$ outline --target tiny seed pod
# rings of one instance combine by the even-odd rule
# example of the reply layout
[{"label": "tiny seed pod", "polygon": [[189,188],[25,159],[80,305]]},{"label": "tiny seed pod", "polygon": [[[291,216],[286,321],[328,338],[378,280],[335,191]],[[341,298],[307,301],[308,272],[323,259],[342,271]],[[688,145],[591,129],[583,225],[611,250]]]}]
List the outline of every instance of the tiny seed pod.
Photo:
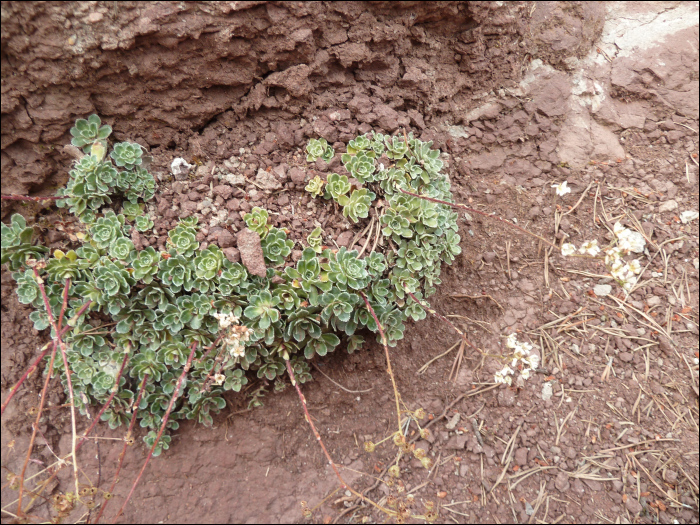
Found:
[{"label": "tiny seed pod", "polygon": [[425,518],[428,523],[434,523],[438,518],[438,514],[435,510],[431,510],[431,511],[425,513]]},{"label": "tiny seed pod", "polygon": [[424,449],[420,448],[416,448],[413,452],[414,457],[419,460],[425,457],[426,457],[426,452]]},{"label": "tiny seed pod", "polygon": [[401,514],[399,513],[394,517],[395,523],[400,524],[401,524],[405,523],[405,517]]},{"label": "tiny seed pod", "polygon": [[427,417],[426,411],[422,408],[418,408],[414,413],[414,418],[418,420],[421,420]]},{"label": "tiny seed pod", "polygon": [[397,499],[395,496],[391,495],[387,496],[386,504],[390,507],[392,508],[396,508],[397,503]]},{"label": "tiny seed pod", "polygon": [[88,501],[83,502],[85,506],[89,509],[93,509],[95,506],[95,502],[93,501],[88,500]]},{"label": "tiny seed pod", "polygon": [[430,431],[427,429],[421,429],[420,431],[420,435],[422,439],[428,439],[428,438],[430,435]]},{"label": "tiny seed pod", "polygon": [[402,453],[406,454],[410,454],[411,450],[411,446],[408,443],[404,443],[400,445],[400,450],[401,448]]},{"label": "tiny seed pod", "polygon": [[371,453],[375,451],[376,447],[376,446],[373,442],[369,441],[366,441],[364,444],[364,448],[366,452]]},{"label": "tiny seed pod", "polygon": [[385,485],[390,488],[394,486],[394,480],[389,477],[384,480]]},{"label": "tiny seed pod", "polygon": [[79,494],[81,497],[89,494],[89,488],[84,488],[79,491]]},{"label": "tiny seed pod", "polygon": [[398,433],[395,433],[393,437],[393,441],[396,446],[401,446],[401,444],[405,442],[405,437],[401,434],[397,432]]},{"label": "tiny seed pod", "polygon": [[113,496],[111,492],[105,492],[104,491],[103,496],[105,500],[110,500]]},{"label": "tiny seed pod", "polygon": [[433,511],[435,507],[435,503],[431,500],[426,500],[425,502],[424,500],[424,505],[427,512]]},{"label": "tiny seed pod", "polygon": [[398,465],[392,465],[389,469],[388,471],[389,475],[393,477],[398,479],[400,476],[400,469]]},{"label": "tiny seed pod", "polygon": [[128,446],[132,446],[135,442],[134,438],[132,437],[128,437],[130,438],[126,438],[125,441],[127,445]]},{"label": "tiny seed pod", "polygon": [[422,464],[424,468],[428,469],[432,468],[433,464],[432,460],[428,457],[424,457],[420,459],[421,463]]},{"label": "tiny seed pod", "polygon": [[409,506],[414,504],[415,500],[415,496],[412,494],[410,494],[406,496],[406,502]]}]

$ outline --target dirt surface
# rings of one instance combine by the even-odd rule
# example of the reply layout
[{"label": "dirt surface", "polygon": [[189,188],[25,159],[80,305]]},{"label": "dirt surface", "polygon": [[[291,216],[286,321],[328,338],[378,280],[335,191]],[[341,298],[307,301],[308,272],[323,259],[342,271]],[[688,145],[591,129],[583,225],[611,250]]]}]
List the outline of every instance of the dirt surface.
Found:
[{"label": "dirt surface", "polygon": [[[512,221],[548,239],[580,245],[591,238],[605,245],[616,220],[643,233],[648,241],[640,283],[627,299],[600,263],[561,257],[538,241],[500,223],[460,212],[461,256],[443,270],[442,285],[430,304],[467,332],[470,341],[488,354],[507,355],[503,337],[516,332],[539,349],[542,371],[519,385],[490,388],[501,361],[467,349],[455,380],[449,380],[457,350],[435,360],[460,340],[456,333],[434,317],[413,324],[390,355],[404,404],[427,409],[431,437],[417,442],[439,466],[427,472],[417,460],[401,460],[401,484],[374,483],[397,453],[390,441],[366,454],[363,441],[380,441],[394,430],[393,394],[381,346],[370,342],[352,356],[339,351],[315,362],[314,381],[303,386],[312,417],[346,481],[378,502],[415,495],[414,514],[424,513],[423,501],[435,501],[440,522],[698,522],[698,221],[681,222],[681,212],[698,209],[698,3],[486,2],[450,3],[132,3],[2,3],[2,193],[50,194],[66,180],[70,158],[61,152],[74,119],[96,112],[115,129],[115,139],[137,141],[149,150],[161,186],[151,211],[157,216],[156,234],[134,240],[159,248],[177,217],[197,214],[206,225],[199,241],[234,249],[242,211],[263,205],[300,240],[321,222],[326,241],[348,246],[356,233],[300,191],[309,177],[342,171],[339,160],[307,166],[301,150],[311,136],[342,142],[371,129],[392,133],[403,127],[442,149],[456,200]],[[265,407],[246,412],[247,395],[264,385],[254,380],[245,395],[232,396],[212,428],[182,423],[169,450],[151,462],[121,522],[302,522],[301,500],[314,507],[338,487],[291,388],[264,396]],[[28,309],[16,302],[12,278],[2,270],[2,401],[48,338],[32,329]],[[2,428],[2,475],[22,470],[42,378],[34,374],[5,411]],[[33,475],[70,451],[70,416],[63,393],[54,385],[27,476]],[[114,474],[122,444],[104,440],[84,446],[78,462],[91,483],[106,491]],[[381,521],[384,517],[338,491],[314,512],[313,522]],[[106,515],[111,520],[143,463],[147,450],[137,435]],[[53,209],[3,203],[2,216],[18,210],[36,218],[51,247],[65,246],[69,237],[48,227],[60,220]],[[191,176],[175,181],[169,167],[175,156],[197,165]],[[72,490],[70,471],[65,467],[43,497]],[[32,511],[37,520],[56,513],[39,497]],[[573,192],[555,201],[552,185],[567,180]],[[96,435],[122,439],[123,433],[99,428]],[[610,295],[596,295],[595,286],[612,284]],[[3,506],[17,495],[3,484]]]}]

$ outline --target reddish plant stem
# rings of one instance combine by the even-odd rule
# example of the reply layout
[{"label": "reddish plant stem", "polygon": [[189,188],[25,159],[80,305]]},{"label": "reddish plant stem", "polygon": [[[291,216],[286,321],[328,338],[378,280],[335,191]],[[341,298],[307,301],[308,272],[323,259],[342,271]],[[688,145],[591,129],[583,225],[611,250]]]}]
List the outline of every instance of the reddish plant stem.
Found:
[{"label": "reddish plant stem", "polygon": [[292,383],[296,390],[302,404],[306,419],[309,424],[329,463],[332,467],[341,484],[342,488],[348,490],[363,501],[368,502],[379,510],[390,516],[396,516],[396,512],[390,510],[382,507],[355,490],[344,481],[326,448],[316,428],[308,411],[306,400],[294,375],[290,361],[286,360],[286,367]]},{"label": "reddish plant stem", "polygon": [[219,335],[215,341],[207,347],[204,348],[206,351],[201,357],[196,360],[198,363],[203,361],[216,346],[221,339],[222,339],[222,335]]},{"label": "reddish plant stem", "polygon": [[48,200],[59,200],[67,198],[65,197],[52,196],[40,197],[34,197],[12,194],[8,195],[1,195],[0,198],[3,200],[32,201],[30,202],[40,202]]},{"label": "reddish plant stem", "polygon": [[119,371],[116,377],[115,384],[111,391],[110,396],[99,412],[93,420],[92,424],[90,426],[84,433],[77,445],[76,450],[80,448],[90,433],[98,423],[102,415],[106,410],[108,408],[119,389],[119,385],[122,374],[129,357],[129,353],[126,352]]},{"label": "reddish plant stem", "polygon": [[458,203],[451,203],[446,201],[425,196],[411,192],[398,188],[399,191],[405,194],[410,195],[425,200],[464,210],[481,215],[488,218],[497,220],[526,234],[532,236],[553,247],[558,250],[558,246],[540,236],[529,231],[509,221],[466,206]]},{"label": "reddish plant stem", "polygon": [[70,286],[70,278],[66,278],[66,283],[64,287],[62,305],[57,325],[56,333],[60,335],[62,324],[68,301],[68,294]]},{"label": "reddish plant stem", "polygon": [[390,377],[394,391],[395,396],[396,408],[398,423],[398,431],[400,434],[402,429],[401,422],[401,417],[399,395],[394,376],[391,365],[387,341],[382,327],[375,313],[366,296],[361,292],[359,292],[371,314],[379,330],[385,352],[387,363],[387,371]]},{"label": "reddish plant stem", "polygon": [[404,287],[409,296],[425,310],[439,319],[446,323],[454,329],[462,338],[465,343],[475,349],[481,353],[481,352],[475,345],[468,341],[463,331],[458,328],[450,321],[445,317],[438,313],[428,305],[427,301],[425,301],[426,305],[425,305],[420,301],[405,287]]},{"label": "reddish plant stem", "polygon": [[[47,295],[46,295],[44,283],[40,276],[36,267],[34,267],[33,271],[42,295],[45,307],[51,326],[56,334],[55,338],[60,349],[64,366],[69,392],[69,396],[71,412],[72,436],[72,452],[71,450],[73,468],[74,472],[76,496],[79,494],[78,482],[78,471],[76,451],[76,438],[77,432],[76,427],[75,404],[71,376],[71,371],[68,364],[65,345],[62,341],[58,327],[53,315]],[[65,288],[70,288],[70,278],[66,278]],[[58,324],[61,324],[64,311],[62,308],[61,317]],[[64,288],[64,301],[67,300],[67,293]]]},{"label": "reddish plant stem", "polygon": [[171,411],[178,396],[182,382],[190,369],[197,345],[196,340],[191,347],[191,351],[182,373],[179,378],[168,407],[165,414],[158,434],[151,448],[142,468],[133,484],[127,497],[114,518],[113,523],[118,519],[134,492],[152,456],[154,451],[158,444],[167,424]]},{"label": "reddish plant stem", "polygon": [[34,444],[46,397],[47,388],[53,371],[53,367],[57,348],[57,342],[54,340],[48,371],[43,387],[41,391],[39,408],[34,425],[25,460],[20,476],[18,494],[18,502],[17,515],[22,518],[24,514],[22,510],[22,500],[26,470]]},{"label": "reddish plant stem", "polygon": [[289,360],[286,360],[286,367],[292,383],[296,390],[301,401],[305,416],[309,424],[329,463],[332,467],[336,475],[340,481],[343,488],[348,489],[348,484],[344,481],[337,468],[326,448],[319,434],[314,425],[308,410],[306,401],[298,383],[295,378],[291,364]]},{"label": "reddish plant stem", "polygon": [[[136,421],[136,413],[149,375],[145,374],[142,380],[140,388],[132,409],[133,412],[129,427],[126,436],[127,438],[131,438],[134,425]],[[119,458],[118,468],[117,468],[109,493],[113,496],[114,489],[118,481],[120,473],[128,446],[129,446],[125,437],[123,448]],[[94,523],[98,523],[109,501],[110,500],[105,500],[94,522]]]},{"label": "reddish plant stem", "polygon": [[[3,414],[10,401],[16,393],[19,388],[30,374],[31,375],[49,350],[52,343],[50,341],[35,361],[27,370],[11,390],[10,393],[2,406],[0,414]],[[81,307],[76,316],[79,317],[88,308],[92,301],[89,301]],[[64,335],[69,330],[73,328],[71,326],[67,326],[61,329],[60,336]],[[54,339],[53,345],[56,344]]]}]

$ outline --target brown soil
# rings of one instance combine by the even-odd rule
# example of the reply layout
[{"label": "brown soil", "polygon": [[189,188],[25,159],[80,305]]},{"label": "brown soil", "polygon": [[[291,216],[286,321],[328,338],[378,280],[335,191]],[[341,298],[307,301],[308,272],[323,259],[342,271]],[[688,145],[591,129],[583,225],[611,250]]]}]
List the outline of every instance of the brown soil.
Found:
[{"label": "brown soil", "polygon": [[[307,167],[301,150],[311,136],[341,143],[372,128],[391,134],[404,127],[443,150],[457,200],[512,221],[545,237],[579,244],[595,237],[603,246],[610,238],[604,225],[638,223],[649,239],[642,284],[626,301],[613,281],[613,296],[596,297],[592,287],[609,282],[601,265],[546,254],[539,242],[493,220],[460,214],[461,256],[443,271],[443,283],[430,303],[468,333],[469,340],[489,354],[506,354],[501,338],[515,331],[541,349],[543,370],[519,386],[487,389],[500,362],[467,349],[455,381],[448,380],[457,350],[416,371],[460,340],[452,330],[434,317],[408,325],[405,337],[390,354],[400,393],[408,408],[424,407],[430,414],[430,440],[419,443],[439,466],[428,472],[415,460],[401,460],[404,493],[381,482],[366,494],[377,502],[414,493],[418,515],[427,499],[437,503],[440,522],[698,522],[698,222],[680,223],[680,212],[697,209],[698,106],[697,6],[686,3],[610,5],[590,2],[348,3],[6,3],[2,4],[2,193],[49,195],[66,180],[70,159],[61,150],[73,121],[95,112],[115,128],[115,139],[137,141],[149,150],[161,184],[154,207],[159,235],[141,239],[144,245],[162,246],[167,231],[180,216],[196,214],[207,224],[220,210],[233,219],[227,228],[207,226],[200,241],[230,246],[242,212],[263,205],[299,239],[323,222],[327,242],[351,242],[328,203],[312,206],[301,190],[311,176],[340,170],[338,160]],[[302,522],[300,501],[316,506],[339,485],[309,428],[293,388],[276,394],[269,388],[262,407],[246,413],[246,395],[232,396],[212,428],[182,423],[169,450],[151,462],[120,522]],[[362,442],[381,440],[395,429],[393,394],[381,345],[372,342],[352,356],[339,352],[315,362],[314,382],[302,385],[314,422],[347,481],[358,490],[368,489],[397,453],[390,441],[368,455]],[[28,309],[17,302],[10,273],[2,269],[2,400],[48,339],[31,328]],[[42,378],[34,373],[3,414],[2,459],[4,474],[19,473],[24,462]],[[33,475],[70,451],[70,417],[64,394],[54,384],[27,475]],[[122,443],[104,440],[84,446],[78,462],[92,484],[105,491],[113,477]],[[340,491],[314,512],[313,522],[384,519]],[[139,438],[129,452],[106,518],[112,519],[146,458],[146,447]],[[44,498],[73,490],[68,467],[31,508],[35,521],[56,515]],[[251,183],[232,187],[223,176],[231,172],[255,181],[260,168],[273,174],[283,189],[269,195]],[[55,209],[2,203],[3,218],[17,210],[47,226],[56,225]],[[171,181],[169,165],[176,156],[200,165],[192,179]],[[556,202],[566,214],[556,227],[552,184],[567,180],[574,191]],[[664,34],[634,44],[635,27],[624,20],[641,20]],[[67,235],[47,227],[44,240],[54,248],[67,245]],[[3,506],[17,498],[6,482],[2,490]],[[99,427],[95,435],[122,438],[124,434]],[[610,357],[610,379],[600,380]],[[543,400],[544,386],[551,386],[553,397]],[[85,513],[83,506],[69,517],[75,521]]]}]

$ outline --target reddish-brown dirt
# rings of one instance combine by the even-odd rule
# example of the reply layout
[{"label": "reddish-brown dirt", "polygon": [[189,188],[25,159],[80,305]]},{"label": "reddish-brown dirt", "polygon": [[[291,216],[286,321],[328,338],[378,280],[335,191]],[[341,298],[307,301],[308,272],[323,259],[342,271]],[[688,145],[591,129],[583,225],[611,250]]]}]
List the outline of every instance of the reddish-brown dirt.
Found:
[{"label": "reddish-brown dirt", "polygon": [[[339,160],[307,166],[300,151],[311,136],[342,143],[373,128],[391,134],[403,127],[442,149],[457,201],[504,218],[556,242],[610,241],[608,230],[617,220],[643,231],[648,239],[640,286],[626,299],[600,263],[548,255],[539,241],[477,214],[460,214],[461,256],[443,271],[443,282],[430,304],[466,332],[469,340],[489,355],[506,355],[502,338],[514,332],[540,349],[542,370],[520,385],[490,388],[501,362],[467,348],[455,381],[449,379],[457,349],[419,369],[460,341],[456,333],[434,317],[408,325],[404,339],[390,353],[399,391],[407,408],[425,407],[432,436],[418,443],[438,465],[428,473],[417,460],[401,460],[401,486],[374,482],[397,454],[390,441],[368,455],[362,442],[381,440],[396,429],[393,396],[382,347],[371,341],[352,356],[339,351],[315,362],[314,381],[303,386],[312,418],[345,480],[377,502],[415,495],[414,514],[423,514],[425,501],[435,502],[440,522],[693,523],[698,521],[698,221],[680,222],[681,212],[697,209],[698,96],[697,5],[688,3],[518,2],[450,2],[14,3],[2,3],[2,193],[48,195],[67,180],[70,158],[61,152],[73,121],[95,112],[114,127],[116,139],[136,141],[148,149],[161,185],[153,207],[158,234],[143,239],[144,245],[162,246],[168,229],[180,215],[230,213],[240,228],[239,212],[264,205],[300,239],[311,230],[303,210],[325,213],[297,200],[308,177],[339,170]],[[171,448],[150,463],[120,522],[302,522],[301,501],[313,508],[340,486],[309,428],[293,388],[275,394],[269,385],[263,407],[246,412],[247,395],[262,384],[253,380],[246,394],[232,396],[211,429],[185,422],[174,435]],[[2,393],[4,398],[49,337],[32,329],[28,309],[16,301],[14,280],[2,269]],[[24,462],[42,378],[34,373],[9,406],[2,420],[2,476],[17,474]],[[70,415],[63,392],[54,384],[27,475],[34,475],[70,451]],[[122,442],[88,442],[78,456],[85,478],[104,491],[112,481]],[[313,522],[383,521],[381,514],[338,491],[314,511]],[[106,518],[112,521],[148,453],[140,437],[129,450]],[[45,242],[56,248],[68,242],[65,234],[46,227],[56,222],[55,208],[2,203],[2,218],[16,211],[38,219]],[[269,196],[249,184],[239,188],[212,177],[232,173],[252,178],[268,167],[288,192]],[[57,515],[45,498],[74,490],[69,467],[35,500],[32,522]],[[200,164],[193,179],[172,181],[169,165],[176,156]],[[16,493],[7,482],[2,489],[3,508],[14,514]],[[201,232],[201,242],[228,242],[220,227]],[[565,180],[574,190],[555,202],[552,185]],[[324,233],[339,241],[344,229],[331,221]],[[122,439],[124,432],[98,427],[95,435]],[[610,283],[612,294],[598,297],[592,288]],[[48,477],[44,472],[26,484],[29,490]],[[69,518],[76,521],[88,511],[81,505]]]}]

